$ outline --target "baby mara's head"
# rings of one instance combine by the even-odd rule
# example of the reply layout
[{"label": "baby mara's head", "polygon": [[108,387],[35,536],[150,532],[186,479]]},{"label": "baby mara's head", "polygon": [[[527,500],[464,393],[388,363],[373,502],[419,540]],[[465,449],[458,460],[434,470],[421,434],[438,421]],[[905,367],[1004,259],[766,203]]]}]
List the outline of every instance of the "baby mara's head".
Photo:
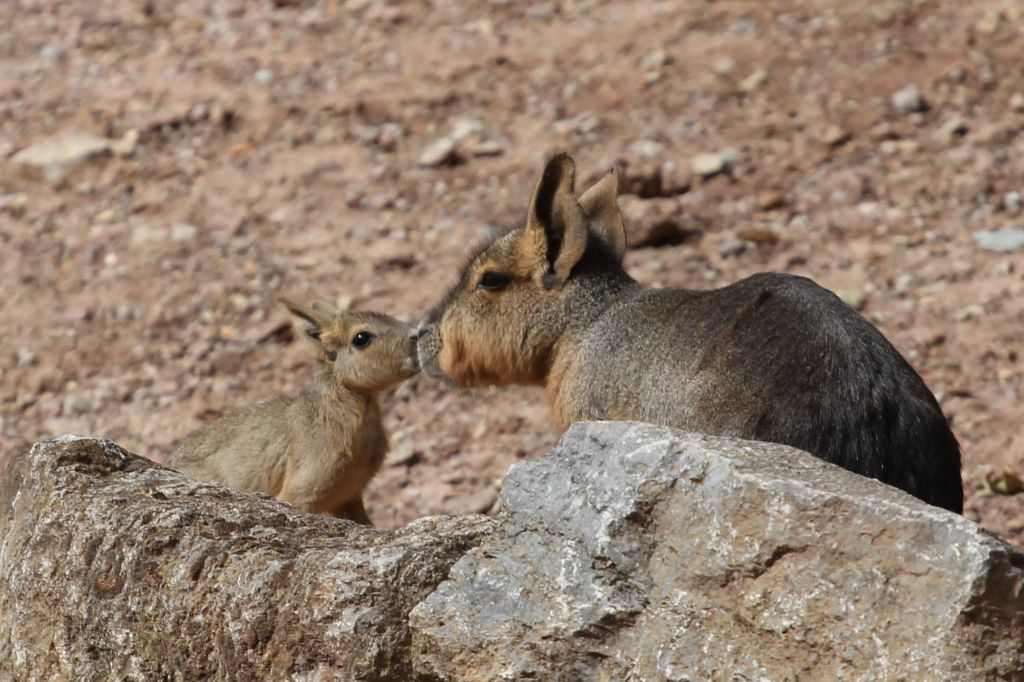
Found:
[{"label": "baby mara's head", "polygon": [[388,315],[372,312],[341,312],[327,302],[317,301],[306,307],[282,298],[282,303],[292,316],[298,334],[307,343],[312,355],[322,369],[329,370],[337,382],[352,389],[370,391],[383,390],[413,376],[419,371],[412,327]]}]

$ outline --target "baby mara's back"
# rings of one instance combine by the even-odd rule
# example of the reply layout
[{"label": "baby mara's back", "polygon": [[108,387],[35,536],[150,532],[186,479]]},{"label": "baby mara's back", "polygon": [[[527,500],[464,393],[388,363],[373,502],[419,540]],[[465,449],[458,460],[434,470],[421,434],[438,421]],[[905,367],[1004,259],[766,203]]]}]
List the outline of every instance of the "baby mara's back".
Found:
[{"label": "baby mara's back", "polygon": [[578,369],[567,377],[579,409],[602,405],[604,418],[645,420],[703,432],[789,444],[811,452],[830,462],[894,484],[945,508],[960,509],[963,501],[959,485],[959,448],[934,397],[919,377],[881,333],[834,295],[806,278],[767,272],[712,291],[637,289],[614,303],[583,335]]},{"label": "baby mara's back", "polygon": [[[318,398],[316,394],[325,389],[314,386],[295,396],[267,401],[228,415],[199,429],[184,440],[169,461],[169,465],[196,478],[219,482],[239,491],[264,492],[312,512],[330,512],[359,494],[379,468],[388,450],[388,443],[379,408],[374,400],[343,400]],[[302,468],[315,468],[320,481],[306,480],[302,486],[308,490],[331,489],[334,493],[326,496],[323,491],[310,495],[308,504],[285,486],[294,489]],[[331,427],[320,429],[314,427],[318,424]]]}]

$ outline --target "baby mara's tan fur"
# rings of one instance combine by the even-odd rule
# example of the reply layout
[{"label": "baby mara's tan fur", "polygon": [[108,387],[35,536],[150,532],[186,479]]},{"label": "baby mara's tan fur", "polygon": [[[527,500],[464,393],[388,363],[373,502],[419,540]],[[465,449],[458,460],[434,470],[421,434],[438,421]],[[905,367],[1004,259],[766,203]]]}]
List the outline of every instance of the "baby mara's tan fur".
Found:
[{"label": "baby mara's tan fur", "polygon": [[917,374],[875,328],[831,293],[806,278],[765,272],[715,290],[651,289],[633,280],[624,269],[625,231],[616,201],[617,178],[613,170],[577,199],[574,189],[574,163],[562,153],[548,161],[528,207],[526,225],[496,238],[469,261],[458,284],[420,323],[417,345],[422,370],[461,385],[543,384],[558,429],[589,419],[648,421],[688,430],[792,445],[858,473],[895,485],[933,504],[957,511],[962,509],[959,448],[933,395]]},{"label": "baby mara's tan fur", "polygon": [[305,511],[329,514],[370,525],[361,493],[380,467],[389,447],[382,423],[378,394],[418,372],[411,327],[389,316],[366,312],[339,313],[332,305],[319,301],[308,307],[282,301],[294,319],[298,335],[307,343],[316,364],[316,379],[298,395],[261,403],[214,421],[186,437],[167,464],[197,478],[221,483],[237,490],[264,492]]}]

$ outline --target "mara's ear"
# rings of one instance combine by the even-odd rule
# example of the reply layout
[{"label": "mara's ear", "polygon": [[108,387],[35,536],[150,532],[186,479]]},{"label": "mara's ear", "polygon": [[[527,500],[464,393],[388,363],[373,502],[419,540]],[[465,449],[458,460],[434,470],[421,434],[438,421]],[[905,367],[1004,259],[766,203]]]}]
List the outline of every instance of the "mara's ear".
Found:
[{"label": "mara's ear", "polygon": [[607,244],[619,261],[623,259],[626,248],[626,235],[621,213],[617,204],[618,182],[618,175],[614,167],[580,197],[579,203],[589,219],[589,227]]},{"label": "mara's ear", "polygon": [[575,166],[571,156],[561,152],[548,161],[533,194],[529,207],[525,232],[535,251],[543,252],[544,260],[543,286],[547,289],[559,288],[565,284],[573,268],[584,254],[587,241],[587,217],[574,195],[574,182]]},{"label": "mara's ear", "polygon": [[332,319],[341,314],[337,307],[333,304],[324,300],[316,300],[311,304],[312,310],[326,316]]},{"label": "mara's ear", "polygon": [[293,317],[297,329],[305,340],[316,344],[320,344],[320,334],[330,321],[330,317],[324,312],[317,309],[316,304],[311,307],[302,306],[282,297],[281,303]]}]

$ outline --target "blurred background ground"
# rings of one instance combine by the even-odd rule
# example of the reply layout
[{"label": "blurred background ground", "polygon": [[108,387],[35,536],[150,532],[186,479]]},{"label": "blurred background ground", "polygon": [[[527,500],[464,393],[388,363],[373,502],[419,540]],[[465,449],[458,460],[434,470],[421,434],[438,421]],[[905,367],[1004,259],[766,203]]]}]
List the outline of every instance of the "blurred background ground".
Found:
[{"label": "blurred background ground", "polygon": [[[654,286],[713,287],[765,269],[804,274],[835,290],[884,331],[936,392],[963,446],[967,515],[1017,545],[1024,545],[1024,495],[996,495],[985,478],[1024,468],[1024,248],[1015,248],[1024,219],[1024,5],[1014,0],[885,0],[874,2],[753,0],[604,2],[246,0],[81,2],[27,1],[0,3],[0,311],[4,328],[0,367],[0,444],[4,453],[55,433],[74,432],[106,435],[158,461],[193,427],[226,411],[300,388],[312,373],[300,344],[293,343],[276,299],[319,297],[416,319],[452,284],[468,248],[495,228],[520,221],[544,156],[561,148],[575,155],[582,184],[618,163],[630,194],[622,199],[633,244],[626,262],[637,279]],[[368,494],[369,511],[379,525],[393,526],[427,514],[494,510],[499,479],[513,461],[542,454],[557,440],[539,389],[455,391],[420,377],[385,397],[394,453]]]}]

